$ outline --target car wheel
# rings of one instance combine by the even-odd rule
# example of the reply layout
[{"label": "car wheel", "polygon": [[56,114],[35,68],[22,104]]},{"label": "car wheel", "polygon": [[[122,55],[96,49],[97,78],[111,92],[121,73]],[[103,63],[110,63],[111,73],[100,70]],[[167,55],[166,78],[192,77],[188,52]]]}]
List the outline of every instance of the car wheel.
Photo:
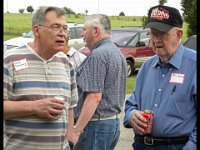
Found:
[{"label": "car wheel", "polygon": [[128,77],[132,75],[134,70],[134,68],[133,63],[129,60],[127,60],[127,75]]}]

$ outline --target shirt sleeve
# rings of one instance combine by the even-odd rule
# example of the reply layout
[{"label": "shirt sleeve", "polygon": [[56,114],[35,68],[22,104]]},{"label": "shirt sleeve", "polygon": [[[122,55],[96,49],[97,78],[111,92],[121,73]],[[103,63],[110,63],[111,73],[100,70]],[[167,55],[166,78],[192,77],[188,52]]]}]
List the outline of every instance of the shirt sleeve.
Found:
[{"label": "shirt sleeve", "polygon": [[78,98],[78,93],[76,80],[75,75],[75,71],[73,67],[70,72],[71,80],[71,99],[70,108],[72,108],[76,106],[77,106]]},{"label": "shirt sleeve", "polygon": [[131,118],[133,114],[133,113],[137,111],[137,105],[135,101],[135,94],[133,91],[133,93],[128,99],[127,101],[126,99],[125,108],[125,114],[123,122],[124,126],[124,127],[128,128],[132,128],[131,123]]},{"label": "shirt sleeve", "polygon": [[[197,142],[197,126],[195,126],[195,127],[189,138],[189,141],[187,142],[183,148],[183,150],[196,150],[197,148],[196,144]],[[193,85],[195,85],[194,88],[193,92],[193,96],[192,96],[195,103],[196,109],[197,107],[197,103],[196,88],[196,84]],[[195,81],[192,82],[196,83],[196,79]]]},{"label": "shirt sleeve", "polygon": [[183,150],[196,150],[197,148],[196,144],[197,140],[196,142],[197,138],[197,128],[196,126],[192,134],[190,135],[189,140],[185,145],[183,148]]},{"label": "shirt sleeve", "polygon": [[138,102],[140,98],[139,94],[141,89],[142,82],[144,71],[143,73],[144,67],[143,67],[139,70],[138,75],[136,79],[136,83],[132,94],[128,99],[127,101],[126,99],[125,108],[125,114],[123,122],[124,126],[124,127],[128,128],[132,128],[131,123],[131,118],[134,112],[138,111],[140,106],[139,106]]},{"label": "shirt sleeve", "polygon": [[10,68],[9,69],[9,65],[11,67],[13,66],[8,64],[10,63],[6,63],[5,62],[7,62],[7,58],[5,58],[4,61],[4,70],[3,69],[4,73],[3,75],[4,83],[4,92],[3,96],[4,94],[4,99],[10,99],[10,95],[11,96],[9,93],[11,93],[13,89],[12,90],[13,84],[12,77],[12,73],[13,72],[9,71],[14,69]]}]

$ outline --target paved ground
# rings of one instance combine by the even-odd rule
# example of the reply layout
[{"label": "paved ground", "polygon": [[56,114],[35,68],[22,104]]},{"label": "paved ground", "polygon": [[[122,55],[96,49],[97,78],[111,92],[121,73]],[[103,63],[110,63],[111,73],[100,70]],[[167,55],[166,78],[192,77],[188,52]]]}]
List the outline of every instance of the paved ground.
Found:
[{"label": "paved ground", "polygon": [[[132,129],[124,128],[123,125],[124,112],[123,111],[120,115],[120,121],[121,131],[120,138],[116,147],[115,150],[133,150],[132,146],[134,135],[133,131]],[[127,95],[126,100],[127,98],[127,97],[130,95]]]},{"label": "paved ground", "polygon": [[116,147],[115,150],[133,150],[132,146],[131,146],[133,142],[134,134],[132,130],[133,129],[128,129],[123,127],[123,119],[124,113],[123,111],[120,115],[121,131],[120,138]]}]

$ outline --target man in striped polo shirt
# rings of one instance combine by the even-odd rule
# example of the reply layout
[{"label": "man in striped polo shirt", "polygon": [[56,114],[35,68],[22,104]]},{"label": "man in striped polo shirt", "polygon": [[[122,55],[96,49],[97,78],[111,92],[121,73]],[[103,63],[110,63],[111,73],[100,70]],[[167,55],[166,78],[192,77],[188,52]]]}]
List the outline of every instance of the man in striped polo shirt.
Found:
[{"label": "man in striped polo shirt", "polygon": [[5,124],[4,129],[4,133],[6,140],[4,147],[5,150],[34,150],[68,150],[70,149],[68,144],[67,137],[70,137],[73,127],[73,109],[77,104],[78,99],[76,82],[74,70],[66,55],[62,51],[64,47],[64,41],[66,36],[68,36],[68,31],[65,18],[65,12],[63,9],[49,6],[50,7],[40,7],[35,13],[32,20],[32,28],[34,35],[34,42],[16,49],[6,51],[4,55],[4,118]]}]

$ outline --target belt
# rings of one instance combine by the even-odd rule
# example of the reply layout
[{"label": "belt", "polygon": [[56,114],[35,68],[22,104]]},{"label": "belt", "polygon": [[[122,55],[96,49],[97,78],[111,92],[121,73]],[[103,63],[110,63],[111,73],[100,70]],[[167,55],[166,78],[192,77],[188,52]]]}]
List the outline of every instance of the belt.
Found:
[{"label": "belt", "polygon": [[117,119],[119,118],[119,115],[117,114],[114,115],[109,117],[101,117],[97,118],[93,118],[89,121],[97,121],[104,120]]},{"label": "belt", "polygon": [[146,136],[135,135],[135,139],[134,137],[136,143],[141,143],[147,145],[155,146],[156,145],[165,145],[180,144],[184,144],[188,141],[189,137],[186,136],[182,137],[176,137],[162,138],[158,137]]}]

